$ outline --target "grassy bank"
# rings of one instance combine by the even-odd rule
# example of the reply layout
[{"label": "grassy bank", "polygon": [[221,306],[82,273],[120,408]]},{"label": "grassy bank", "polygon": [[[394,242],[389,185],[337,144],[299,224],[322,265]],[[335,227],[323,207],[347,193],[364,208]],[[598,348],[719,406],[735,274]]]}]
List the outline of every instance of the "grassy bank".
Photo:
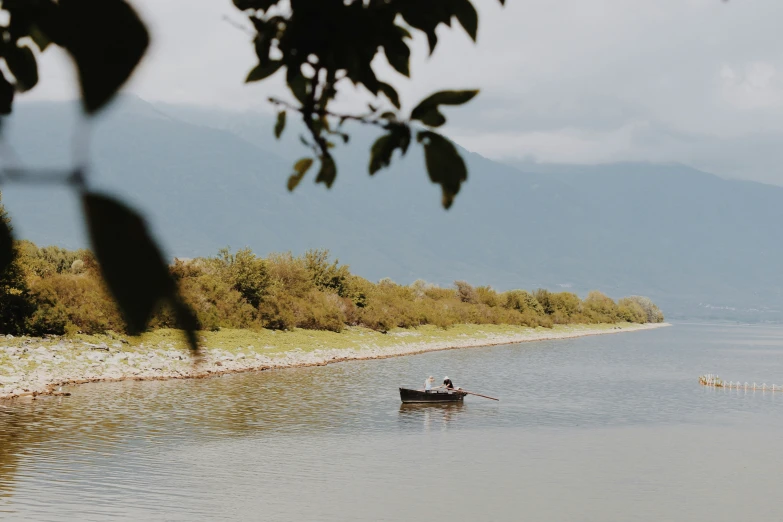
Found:
[{"label": "grassy bank", "polygon": [[507,325],[456,325],[447,329],[427,325],[414,329],[394,329],[385,334],[364,327],[349,327],[339,333],[299,329],[289,332],[270,330],[239,330],[225,329],[201,334],[204,347],[198,360],[192,357],[179,330],[157,329],[140,337],[128,337],[120,334],[80,335],[42,339],[25,337],[0,339],[0,399],[50,393],[55,386],[89,382],[121,380],[138,380],[205,377],[217,374],[269,369],[319,365],[348,360],[382,358],[455,348],[473,347],[626,332],[665,326],[665,323],[649,324],[617,323],[615,324],[557,325],[552,328],[536,328]]}]

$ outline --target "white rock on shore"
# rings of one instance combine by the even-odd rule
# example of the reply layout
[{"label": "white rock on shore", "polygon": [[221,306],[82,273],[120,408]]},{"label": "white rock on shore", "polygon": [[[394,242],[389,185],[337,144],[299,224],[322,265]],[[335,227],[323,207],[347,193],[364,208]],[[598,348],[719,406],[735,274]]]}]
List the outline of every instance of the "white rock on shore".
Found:
[{"label": "white rock on shore", "polygon": [[601,329],[574,326],[566,331],[528,330],[518,334],[490,334],[474,338],[461,333],[450,338],[432,341],[418,340],[418,332],[398,332],[399,342],[388,347],[365,343],[358,348],[320,348],[308,351],[297,348],[281,353],[267,355],[258,352],[271,350],[274,346],[246,347],[247,353],[233,354],[218,348],[205,347],[196,361],[189,352],[176,349],[170,342],[156,347],[141,346],[134,350],[123,351],[123,345],[110,346],[63,340],[37,345],[34,340],[22,347],[3,346],[0,340],[0,399],[51,394],[56,386],[100,381],[165,379],[170,378],[195,378],[213,375],[276,368],[285,368],[320,365],[350,360],[383,358],[456,348],[475,347],[636,331],[668,326],[662,323],[625,326],[621,329]]}]

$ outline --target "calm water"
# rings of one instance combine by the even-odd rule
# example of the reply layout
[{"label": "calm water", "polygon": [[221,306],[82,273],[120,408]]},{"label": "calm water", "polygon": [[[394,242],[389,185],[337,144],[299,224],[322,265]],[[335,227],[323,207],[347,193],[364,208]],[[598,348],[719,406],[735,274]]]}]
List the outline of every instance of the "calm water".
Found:
[{"label": "calm water", "polygon": [[[711,370],[731,379],[783,384],[783,329],[681,325],[648,332],[435,353],[417,356],[190,381],[100,384],[72,388],[73,396],[0,405],[0,518],[12,520],[114,519],[393,520],[514,520],[623,521],[780,519],[783,505],[783,393],[722,391],[698,386],[697,375]],[[396,388],[400,384],[420,385],[427,375],[449,375],[458,386],[500,397],[500,403],[470,396],[462,406],[401,406]]]}]

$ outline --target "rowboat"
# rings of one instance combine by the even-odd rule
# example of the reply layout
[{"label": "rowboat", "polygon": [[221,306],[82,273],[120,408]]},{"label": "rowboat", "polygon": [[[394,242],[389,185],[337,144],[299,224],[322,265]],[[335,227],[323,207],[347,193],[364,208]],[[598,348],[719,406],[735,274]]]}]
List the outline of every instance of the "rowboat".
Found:
[{"label": "rowboat", "polygon": [[457,402],[463,401],[466,394],[465,392],[454,390],[434,390],[426,391],[410,389],[400,387],[400,396],[403,403],[426,403]]}]

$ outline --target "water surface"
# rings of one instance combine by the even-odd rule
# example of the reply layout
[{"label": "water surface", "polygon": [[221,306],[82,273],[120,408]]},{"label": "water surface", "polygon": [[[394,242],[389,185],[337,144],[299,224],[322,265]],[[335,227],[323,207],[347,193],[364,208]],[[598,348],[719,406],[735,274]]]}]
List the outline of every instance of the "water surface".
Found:
[{"label": "water surface", "polygon": [[[72,387],[73,397],[4,403],[0,408],[0,518],[46,520],[166,519],[309,520],[536,520],[623,521],[780,519],[783,482],[783,393],[726,391],[700,387],[695,379],[708,370],[731,379],[783,384],[783,328],[680,325],[645,332],[442,352],[407,357],[186,381],[109,383]],[[400,405],[397,385],[419,386],[428,375],[449,376],[461,387],[502,398],[499,403],[469,396],[463,405],[430,406]]]}]

